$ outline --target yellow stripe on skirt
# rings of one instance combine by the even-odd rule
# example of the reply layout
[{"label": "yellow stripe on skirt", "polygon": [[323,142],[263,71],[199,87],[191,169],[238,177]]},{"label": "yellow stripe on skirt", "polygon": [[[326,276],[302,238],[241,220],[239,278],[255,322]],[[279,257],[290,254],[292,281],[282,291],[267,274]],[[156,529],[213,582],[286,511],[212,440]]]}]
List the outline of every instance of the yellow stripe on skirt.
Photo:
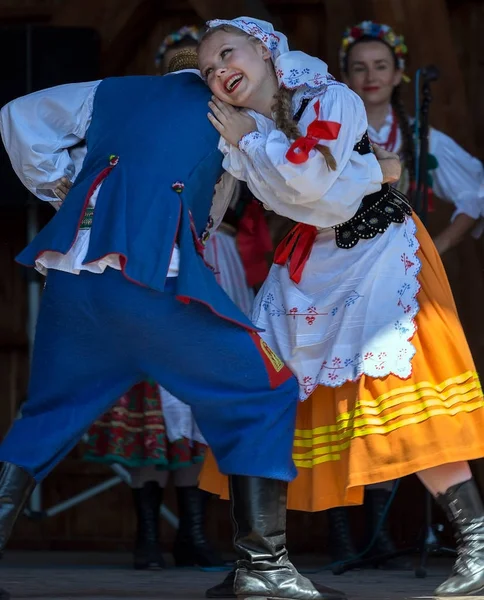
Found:
[{"label": "yellow stripe on skirt", "polygon": [[[297,417],[293,456],[298,470],[298,477],[289,485],[288,508],[307,511],[319,511],[338,506],[362,503],[364,485],[391,480],[446,463],[484,457],[484,405],[480,383],[459,318],[443,265],[433,243],[423,225],[414,217],[417,224],[417,237],[420,243],[419,257],[423,266],[418,277],[421,287],[418,297],[420,309],[416,319],[417,331],[412,341],[417,351],[412,361],[412,375],[405,381],[391,374],[381,380],[364,375],[356,382],[348,382],[338,388],[319,386],[305,402],[299,403]],[[212,454],[208,453],[202,473],[200,486],[207,490],[228,499],[227,478],[219,473]]]}]

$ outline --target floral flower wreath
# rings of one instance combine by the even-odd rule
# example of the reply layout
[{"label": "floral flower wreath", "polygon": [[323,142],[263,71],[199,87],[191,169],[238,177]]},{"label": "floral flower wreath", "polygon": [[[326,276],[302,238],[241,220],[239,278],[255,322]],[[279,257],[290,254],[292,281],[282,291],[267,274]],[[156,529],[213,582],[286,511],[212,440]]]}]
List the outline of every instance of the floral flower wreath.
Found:
[{"label": "floral flower wreath", "polygon": [[390,26],[369,21],[364,21],[354,26],[347,28],[343,36],[339,54],[341,71],[344,71],[348,50],[355,42],[364,37],[368,37],[385,42],[393,51],[397,59],[399,69],[405,70],[405,58],[408,52],[407,47],[403,36],[396,35],[394,31]]},{"label": "floral flower wreath", "polygon": [[168,49],[169,48],[185,39],[192,39],[196,42],[198,42],[202,33],[199,27],[193,25],[191,26],[183,26],[178,30],[166,36],[158,49],[155,59],[155,63],[157,67],[160,67],[163,57]]}]

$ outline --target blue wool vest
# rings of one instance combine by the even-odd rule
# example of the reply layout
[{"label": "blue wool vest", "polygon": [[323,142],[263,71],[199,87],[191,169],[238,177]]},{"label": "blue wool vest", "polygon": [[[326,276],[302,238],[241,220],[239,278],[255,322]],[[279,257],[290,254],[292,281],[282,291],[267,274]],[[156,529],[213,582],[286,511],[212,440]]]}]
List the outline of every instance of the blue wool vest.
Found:
[{"label": "blue wool vest", "polygon": [[96,91],[91,122],[86,136],[87,154],[81,171],[60,210],[17,258],[18,262],[33,267],[37,256],[47,249],[66,254],[74,242],[91,192],[100,179],[104,178],[96,203],[88,252],[84,264],[95,261],[111,253],[119,253],[125,276],[133,282],[163,292],[174,245],[178,243],[180,251],[180,268],[176,283],[176,295],[205,303],[220,316],[252,329],[256,329],[222,290],[197,250],[196,241],[206,226],[211,206],[215,184],[222,173],[222,155],[217,148],[219,135],[207,119],[208,103],[211,93],[198,76],[190,72],[162,77],[133,77],[111,78],[102,81]]}]

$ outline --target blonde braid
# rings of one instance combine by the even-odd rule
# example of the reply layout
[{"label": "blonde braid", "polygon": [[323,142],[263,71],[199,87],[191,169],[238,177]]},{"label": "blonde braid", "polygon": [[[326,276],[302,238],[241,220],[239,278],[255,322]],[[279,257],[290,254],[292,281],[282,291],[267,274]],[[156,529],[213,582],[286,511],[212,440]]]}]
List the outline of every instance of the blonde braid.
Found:
[{"label": "blonde braid", "polygon": [[[281,86],[275,96],[275,102],[273,108],[276,126],[280,130],[291,140],[295,140],[302,135],[297,124],[294,120],[292,114],[292,99],[295,92]],[[323,156],[329,169],[335,171],[337,167],[336,161],[329,148],[322,144],[317,144],[315,147]]]}]

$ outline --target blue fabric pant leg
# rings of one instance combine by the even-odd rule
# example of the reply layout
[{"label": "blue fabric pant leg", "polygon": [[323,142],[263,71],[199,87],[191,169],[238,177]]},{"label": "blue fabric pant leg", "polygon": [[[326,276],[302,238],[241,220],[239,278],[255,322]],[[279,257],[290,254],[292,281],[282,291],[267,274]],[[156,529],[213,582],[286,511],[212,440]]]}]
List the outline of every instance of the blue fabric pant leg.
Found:
[{"label": "blue fabric pant leg", "polygon": [[295,477],[296,471],[291,458],[298,390],[296,380],[261,341],[257,335],[216,316],[206,307],[198,303],[183,304],[170,292],[161,293],[130,283],[117,271],[108,268],[102,276],[84,272],[77,276],[55,271],[50,271],[42,300],[37,329],[28,398],[22,409],[22,418],[15,422],[0,447],[0,459],[22,467],[40,482],[81,438],[87,427],[136,382],[150,377],[192,407],[196,419],[224,473],[274,478],[289,481]]},{"label": "blue fabric pant leg", "polygon": [[36,331],[27,399],[21,408],[22,417],[14,421],[0,447],[0,460],[10,462],[22,467],[38,481],[42,480],[61,459],[78,443],[91,423],[110,408],[117,399],[138,381],[142,379],[142,373],[134,371],[124,348],[127,342],[120,336],[106,336],[100,319],[96,318],[94,301],[90,296],[90,286],[83,284],[88,278],[51,270],[48,276],[46,286],[42,296]]}]

